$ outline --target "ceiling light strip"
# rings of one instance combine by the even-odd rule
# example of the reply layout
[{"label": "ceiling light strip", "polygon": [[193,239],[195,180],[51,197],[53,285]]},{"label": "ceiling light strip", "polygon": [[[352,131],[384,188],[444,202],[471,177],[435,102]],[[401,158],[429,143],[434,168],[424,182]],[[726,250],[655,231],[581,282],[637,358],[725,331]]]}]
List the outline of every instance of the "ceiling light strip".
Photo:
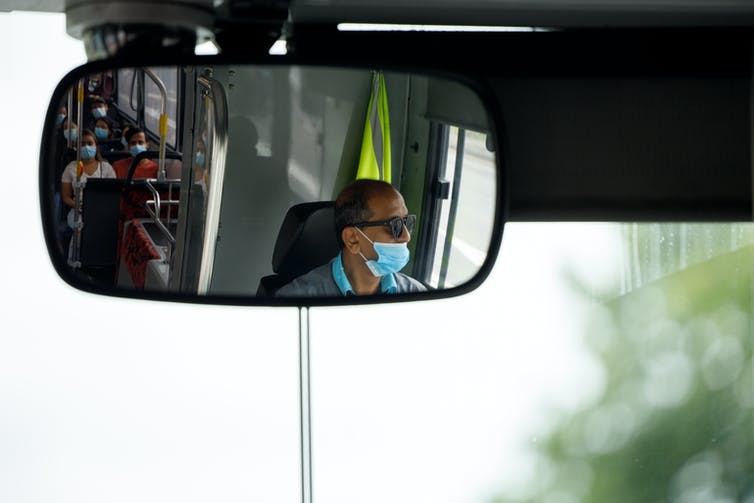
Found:
[{"label": "ceiling light strip", "polygon": [[550,31],[550,29],[530,26],[485,26],[463,25],[430,25],[408,24],[385,24],[363,23],[339,23],[337,27],[339,31],[416,31],[439,32],[523,32]]}]

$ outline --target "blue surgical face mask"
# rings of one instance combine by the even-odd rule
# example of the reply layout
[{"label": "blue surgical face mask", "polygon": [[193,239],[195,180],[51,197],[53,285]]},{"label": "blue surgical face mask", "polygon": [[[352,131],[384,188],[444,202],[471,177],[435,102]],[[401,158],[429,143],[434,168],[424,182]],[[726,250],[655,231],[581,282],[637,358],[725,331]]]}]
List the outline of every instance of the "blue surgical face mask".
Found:
[{"label": "blue surgical face mask", "polygon": [[57,123],[58,125],[62,124],[66,117],[66,114],[58,114],[56,118]]},{"label": "blue surgical face mask", "polygon": [[197,151],[199,152],[196,152],[195,160],[197,165],[202,166],[204,165],[205,159],[205,155],[203,152]]},{"label": "blue surgical face mask", "polygon": [[97,148],[94,146],[88,146],[86,145],[81,147],[81,158],[86,160],[94,158],[96,154]]},{"label": "blue surgical face mask", "polygon": [[108,130],[104,128],[95,128],[94,132],[97,139],[106,139],[108,136]]},{"label": "blue surgical face mask", "polygon": [[356,228],[373,246],[378,256],[378,260],[368,260],[360,251],[359,253],[364,260],[367,267],[374,276],[379,277],[395,273],[401,270],[408,262],[410,258],[410,253],[407,242],[397,243],[391,243],[375,242],[369,239],[363,231],[357,227]]},{"label": "blue surgical face mask", "polygon": [[93,109],[92,110],[92,115],[96,118],[101,118],[105,116],[106,115],[105,108],[103,107],[98,107]]},{"label": "blue surgical face mask", "polygon": [[121,137],[121,145],[122,143],[123,147],[127,147],[128,145],[128,143],[125,137]]},{"label": "blue surgical face mask", "polygon": [[[78,130],[74,129],[71,134],[71,141],[76,141],[77,139],[77,131]],[[63,135],[66,140],[70,139],[69,138],[68,129],[64,129],[63,131]]]},{"label": "blue surgical face mask", "polygon": [[138,144],[136,144],[130,148],[130,152],[133,157],[137,156],[138,154],[147,150],[146,146]]}]

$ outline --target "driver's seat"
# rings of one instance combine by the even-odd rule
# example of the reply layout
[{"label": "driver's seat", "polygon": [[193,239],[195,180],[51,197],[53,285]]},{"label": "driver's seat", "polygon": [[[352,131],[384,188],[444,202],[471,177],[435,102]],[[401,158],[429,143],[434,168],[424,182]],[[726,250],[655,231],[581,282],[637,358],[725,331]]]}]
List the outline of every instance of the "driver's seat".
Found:
[{"label": "driver's seat", "polygon": [[337,255],[340,249],[335,229],[334,218],[334,201],[320,201],[293,205],[286,214],[277,237],[272,259],[272,268],[275,274],[262,277],[257,291],[257,296],[273,296],[278,289],[292,280],[329,261]]}]

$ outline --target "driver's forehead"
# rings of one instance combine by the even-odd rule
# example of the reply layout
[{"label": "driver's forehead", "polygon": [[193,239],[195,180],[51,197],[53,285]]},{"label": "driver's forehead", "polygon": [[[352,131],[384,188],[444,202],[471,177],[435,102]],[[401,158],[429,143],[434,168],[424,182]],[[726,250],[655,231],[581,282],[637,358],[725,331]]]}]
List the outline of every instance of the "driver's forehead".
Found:
[{"label": "driver's forehead", "polygon": [[378,193],[369,198],[368,205],[372,216],[371,220],[382,220],[397,216],[404,216],[409,214],[402,196],[396,190],[385,190]]},{"label": "driver's forehead", "polygon": [[133,135],[132,134],[130,141],[130,143],[146,142],[146,138],[144,133],[137,133]]}]

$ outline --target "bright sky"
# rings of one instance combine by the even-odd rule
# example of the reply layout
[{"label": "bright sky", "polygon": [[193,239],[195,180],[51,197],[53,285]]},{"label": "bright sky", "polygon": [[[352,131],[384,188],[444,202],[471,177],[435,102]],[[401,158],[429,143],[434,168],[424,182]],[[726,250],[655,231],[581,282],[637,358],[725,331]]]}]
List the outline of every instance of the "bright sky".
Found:
[{"label": "bright sky", "polygon": [[[0,275],[3,279],[0,345],[0,500],[17,502],[160,501],[299,501],[297,310],[180,305],[107,298],[77,292],[58,279],[47,258],[38,211],[38,155],[44,115],[54,87],[66,72],[85,61],[82,44],[66,35],[63,15],[17,13],[0,15],[3,75],[1,93],[3,153],[7,175],[0,208],[5,218]],[[609,258],[617,256],[614,230],[604,225],[508,225],[496,266],[485,285],[465,297],[440,301],[369,307],[315,309],[311,311],[314,501],[468,502],[489,500],[507,479],[536,465],[518,454],[518,446],[532,440],[527,435],[543,402],[570,408],[596,391],[576,386],[600,373],[579,351],[578,324],[584,307],[570,296],[559,276],[567,263],[593,278],[611,277],[617,271]]]}]

